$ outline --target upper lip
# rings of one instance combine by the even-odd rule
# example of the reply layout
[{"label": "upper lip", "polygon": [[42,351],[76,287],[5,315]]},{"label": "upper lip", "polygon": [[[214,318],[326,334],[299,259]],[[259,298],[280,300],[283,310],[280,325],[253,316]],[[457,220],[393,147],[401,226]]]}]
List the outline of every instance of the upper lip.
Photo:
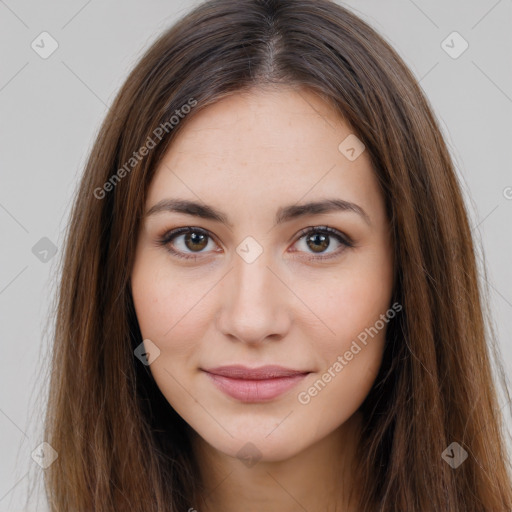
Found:
[{"label": "upper lip", "polygon": [[212,374],[236,379],[253,380],[260,380],[293,376],[310,373],[309,371],[292,369],[276,365],[268,365],[255,368],[249,368],[242,365],[231,365],[212,368],[210,368],[203,370]]}]

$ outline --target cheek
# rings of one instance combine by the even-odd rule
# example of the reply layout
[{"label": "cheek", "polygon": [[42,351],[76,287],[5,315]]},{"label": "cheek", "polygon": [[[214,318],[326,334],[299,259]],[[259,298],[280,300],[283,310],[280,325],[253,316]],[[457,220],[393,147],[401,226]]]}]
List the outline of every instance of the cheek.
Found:
[{"label": "cheek", "polygon": [[[319,278],[314,276],[297,282],[295,289],[298,296],[303,298],[309,308],[315,315],[308,315],[314,324],[310,329],[322,330],[321,343],[317,345],[330,360],[349,349],[351,342],[361,336],[378,321],[381,315],[386,313],[390,306],[392,290],[392,270],[390,262],[385,253],[361,257],[355,255],[351,263]],[[384,330],[379,322],[379,331]]]},{"label": "cheek", "polygon": [[[377,301],[364,301],[364,295],[361,295],[361,302],[346,300],[338,296],[338,303],[329,305],[332,309],[331,326],[337,335],[321,338],[317,337],[318,342],[315,348],[323,363],[318,372],[302,386],[297,397],[298,402],[305,407],[305,421],[315,424],[321,418],[322,428],[327,432],[346,421],[360,407],[374,383],[381,365],[388,322],[381,320],[381,315],[386,315],[389,305],[388,298]],[[318,415],[312,412],[318,410]]]},{"label": "cheek", "polygon": [[327,410],[334,404],[340,404],[335,408],[337,413],[329,416],[334,423],[342,421],[352,414],[364,400],[373,385],[381,364],[387,327],[391,318],[395,316],[394,311],[389,314],[392,290],[392,265],[388,253],[376,251],[352,259],[350,264],[338,269],[331,275],[313,284],[304,282],[299,292],[308,297],[308,304],[322,321],[321,325],[310,328],[327,334],[315,337],[314,349],[322,362],[322,367],[316,376],[307,383],[309,387],[300,389],[305,393],[298,398],[300,403],[316,403],[316,407]]},{"label": "cheek", "polygon": [[141,333],[144,339],[149,338],[160,348],[162,356],[171,356],[179,360],[193,350],[192,340],[201,338],[193,334],[201,330],[201,307],[200,300],[204,292],[197,281],[193,283],[174,273],[170,273],[162,264],[148,258],[141,258],[134,267],[131,278],[131,286],[134,305]]},{"label": "cheek", "polygon": [[202,323],[199,318],[201,309],[198,300],[202,295],[195,285],[187,285],[180,276],[169,274],[165,267],[147,259],[140,258],[134,268],[131,281],[132,295],[137,318],[143,339],[150,339],[160,350],[159,356],[148,366],[158,387],[171,405],[180,413],[190,407],[185,390],[189,370],[197,366],[196,358],[199,352],[197,344],[193,340],[201,340]]}]

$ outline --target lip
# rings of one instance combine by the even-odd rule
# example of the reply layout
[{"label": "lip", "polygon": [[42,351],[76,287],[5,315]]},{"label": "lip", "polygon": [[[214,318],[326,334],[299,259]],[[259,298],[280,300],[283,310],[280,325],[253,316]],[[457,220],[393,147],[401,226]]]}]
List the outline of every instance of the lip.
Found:
[{"label": "lip", "polygon": [[226,394],[242,402],[263,402],[272,400],[283,394],[295,386],[310,373],[309,371],[292,369],[276,365],[269,365],[256,368],[250,368],[240,365],[230,365],[203,370],[217,387]]}]

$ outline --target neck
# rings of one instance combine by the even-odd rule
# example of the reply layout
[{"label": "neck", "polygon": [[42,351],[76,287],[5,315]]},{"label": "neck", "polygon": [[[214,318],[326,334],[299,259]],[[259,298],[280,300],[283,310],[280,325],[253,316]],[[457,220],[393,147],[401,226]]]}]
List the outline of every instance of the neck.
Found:
[{"label": "neck", "polygon": [[192,443],[201,473],[201,478],[205,491],[196,507],[201,512],[221,512],[276,510],[283,512],[295,512],[302,509],[311,512],[355,512],[354,470],[356,462],[355,456],[360,429],[361,414],[357,413],[326,437],[286,460],[274,461],[259,460],[255,465],[248,467],[236,458],[225,455],[214,448],[195,433],[192,437]]}]

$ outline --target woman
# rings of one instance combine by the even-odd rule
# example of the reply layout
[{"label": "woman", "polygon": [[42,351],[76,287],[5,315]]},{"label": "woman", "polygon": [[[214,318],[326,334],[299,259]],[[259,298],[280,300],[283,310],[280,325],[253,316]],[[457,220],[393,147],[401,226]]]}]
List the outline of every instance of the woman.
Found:
[{"label": "woman", "polygon": [[157,40],[128,77],[107,116],[87,164],[69,226],[58,305],[52,374],[45,437],[60,456],[45,472],[50,510],[230,511],[235,510],[326,511],[511,511],[512,489],[490,359],[491,340],[485,319],[470,228],[454,169],[434,116],[414,77],[387,43],[356,16],[328,0],[217,0],[200,5]]}]

